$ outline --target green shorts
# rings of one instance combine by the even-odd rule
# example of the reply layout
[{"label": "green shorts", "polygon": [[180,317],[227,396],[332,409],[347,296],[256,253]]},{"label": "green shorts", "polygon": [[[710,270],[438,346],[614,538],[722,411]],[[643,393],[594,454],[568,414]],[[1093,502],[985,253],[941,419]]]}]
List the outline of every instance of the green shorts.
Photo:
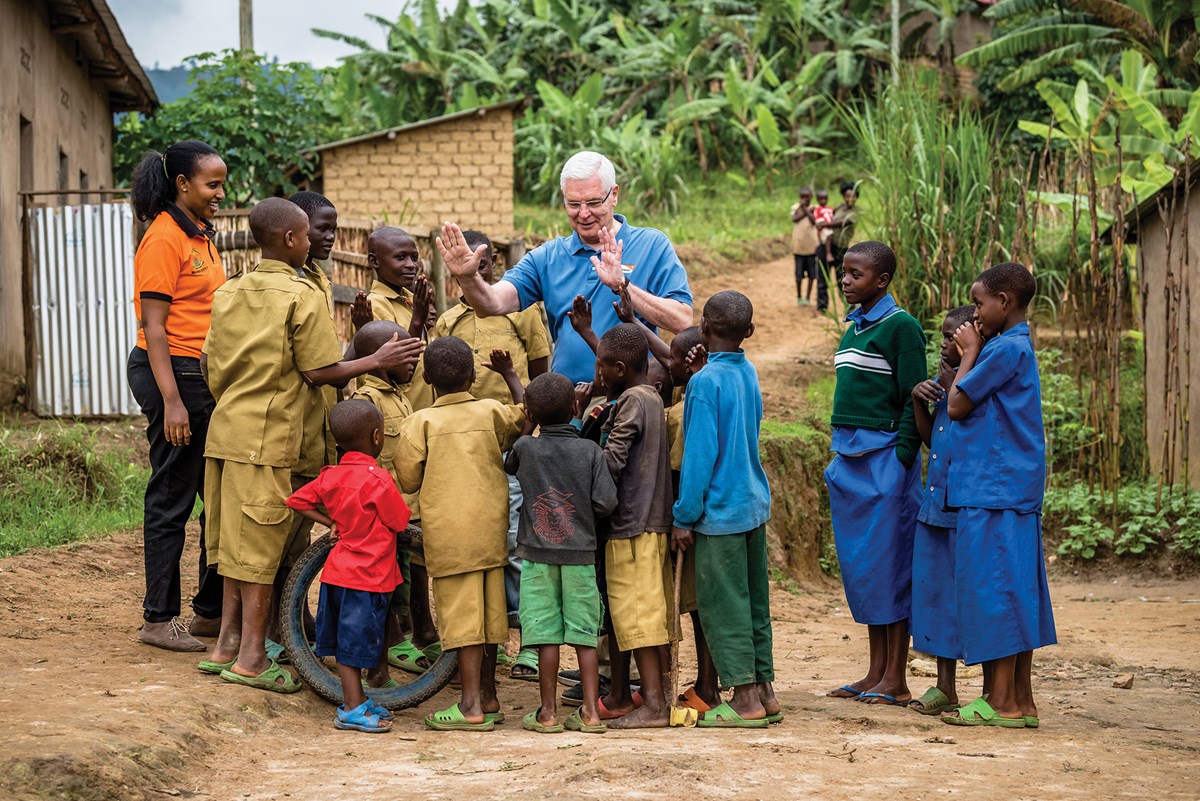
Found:
[{"label": "green shorts", "polygon": [[571,646],[597,648],[602,617],[602,607],[594,565],[552,565],[524,560],[520,580],[520,617],[522,646],[553,645],[567,644]]}]

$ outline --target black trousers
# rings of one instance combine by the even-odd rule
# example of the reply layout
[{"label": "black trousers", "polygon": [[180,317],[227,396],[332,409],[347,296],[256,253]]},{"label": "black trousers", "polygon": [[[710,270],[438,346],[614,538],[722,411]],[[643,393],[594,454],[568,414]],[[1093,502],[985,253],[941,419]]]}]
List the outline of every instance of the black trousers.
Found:
[{"label": "black trousers", "polygon": [[[130,389],[146,417],[151,470],[144,501],[144,550],[146,589],[143,605],[146,622],[165,622],[180,614],[181,601],[180,562],[185,542],[185,527],[198,496],[202,499],[205,467],[204,455],[206,434],[215,402],[201,374],[197,358],[171,356],[172,366],[180,396],[189,414],[191,441],[188,445],[173,446],[166,439],[164,432],[165,405],[152,371],[146,351],[135,346],[126,362]],[[215,568],[208,568],[204,542],[205,517],[202,512],[200,519],[199,589],[192,600],[194,614],[211,618],[221,617],[223,583]]]},{"label": "black trousers", "polygon": [[826,276],[835,281],[837,280],[836,269],[826,258],[826,251],[825,244],[818,245],[816,274],[817,282],[817,311],[824,312],[828,308],[829,296]]}]

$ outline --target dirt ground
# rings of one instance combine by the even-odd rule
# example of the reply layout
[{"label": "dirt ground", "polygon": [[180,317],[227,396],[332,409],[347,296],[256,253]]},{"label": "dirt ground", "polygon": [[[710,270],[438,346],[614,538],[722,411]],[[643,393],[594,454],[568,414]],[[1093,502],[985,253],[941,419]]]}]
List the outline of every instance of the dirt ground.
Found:
[{"label": "dirt ground", "polygon": [[[852,622],[836,583],[803,589],[779,583],[772,595],[778,692],[787,718],[766,731],[663,730],[655,732],[544,736],[521,731],[519,716],[537,706],[536,685],[505,679],[499,689],[508,721],[491,734],[440,734],[423,729],[421,716],[454,702],[448,689],[424,707],[399,713],[393,733],[375,737],[333,729],[333,708],[308,691],[281,696],[229,685],[195,671],[196,654],[170,654],[136,643],[142,585],[140,534],[136,531],[53,551],[37,551],[0,562],[0,799],[354,799],[392,798],[406,794],[433,799],[524,794],[537,798],[626,797],[815,798],[1197,799],[1200,792],[1200,582],[1120,578],[1080,583],[1053,575],[1051,588],[1061,644],[1038,653],[1034,670],[1042,723],[1040,730],[961,729],[909,711],[826,698],[823,691],[862,677],[867,631]],[[796,372],[831,370],[829,328],[793,303],[788,259],[702,283],[700,291],[737,287],[755,299],[758,331],[746,347],[760,368],[769,410],[785,409],[805,382]],[[976,696],[980,679],[959,681],[964,700]],[[909,687],[918,696],[933,679],[912,674]],[[690,647],[683,648],[683,677],[695,670]],[[186,570],[185,593],[194,590],[194,575]],[[1113,686],[1132,676],[1129,690]]]}]

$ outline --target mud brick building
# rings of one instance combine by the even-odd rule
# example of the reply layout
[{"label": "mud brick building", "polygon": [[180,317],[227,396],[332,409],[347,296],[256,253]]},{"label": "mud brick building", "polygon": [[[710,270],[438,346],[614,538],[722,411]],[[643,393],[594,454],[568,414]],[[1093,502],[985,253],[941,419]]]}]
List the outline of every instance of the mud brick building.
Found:
[{"label": "mud brick building", "polygon": [[11,402],[13,389],[25,374],[27,349],[22,290],[22,193],[39,192],[38,196],[27,196],[30,203],[50,205],[98,201],[101,195],[57,194],[65,190],[104,190],[113,188],[112,163],[113,113],[134,110],[148,112],[158,105],[157,96],[104,0],[0,0],[0,255],[0,406]]},{"label": "mud brick building", "polygon": [[513,120],[523,101],[515,100],[437,117],[315,147],[320,167],[308,187],[326,195],[335,203],[341,217],[433,228],[449,218],[465,228],[476,228],[497,236],[506,236],[513,231]]}]

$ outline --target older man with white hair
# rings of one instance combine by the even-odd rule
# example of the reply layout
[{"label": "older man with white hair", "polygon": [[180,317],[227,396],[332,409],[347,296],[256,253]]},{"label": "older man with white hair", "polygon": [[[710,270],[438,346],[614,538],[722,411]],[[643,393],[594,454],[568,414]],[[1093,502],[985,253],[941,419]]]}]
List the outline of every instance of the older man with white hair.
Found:
[{"label": "older man with white hair", "polygon": [[437,243],[449,271],[456,277],[469,304],[480,318],[519,311],[539,301],[544,301],[554,345],[552,370],[567,375],[574,382],[592,381],[595,357],[586,343],[572,331],[568,314],[578,294],[592,302],[593,327],[598,336],[620,323],[612,303],[626,286],[634,312],[650,326],[677,332],[693,323],[692,299],[686,273],[666,235],[655,229],[634,227],[614,211],[620,194],[612,161],[597,152],[583,151],[572,156],[563,167],[559,184],[573,235],[554,239],[531,251],[493,286],[486,283],[476,271],[481,251],[471,252],[457,225],[447,222]]}]

